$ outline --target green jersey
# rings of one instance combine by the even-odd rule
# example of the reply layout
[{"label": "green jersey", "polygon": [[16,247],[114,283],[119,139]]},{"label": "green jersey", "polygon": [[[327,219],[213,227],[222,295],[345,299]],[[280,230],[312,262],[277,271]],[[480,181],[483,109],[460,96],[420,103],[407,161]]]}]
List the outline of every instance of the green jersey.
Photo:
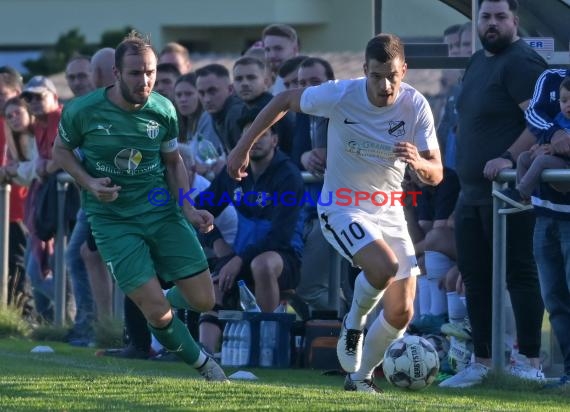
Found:
[{"label": "green jersey", "polygon": [[[134,217],[157,209],[148,200],[149,193],[168,189],[165,174],[165,168],[160,151],[171,151],[175,147],[178,128],[176,112],[171,102],[160,94],[153,92],[144,106],[135,111],[126,111],[111,102],[106,95],[107,89],[99,89],[89,94],[76,98],[66,104],[60,121],[59,132],[62,143],[71,149],[79,149],[84,167],[88,174],[94,177],[109,177],[113,183],[122,187],[115,201],[107,203],[100,202],[90,193],[84,190],[82,194],[82,205],[88,215],[99,214],[121,218]],[[166,208],[177,207],[171,195],[171,199]]]}]

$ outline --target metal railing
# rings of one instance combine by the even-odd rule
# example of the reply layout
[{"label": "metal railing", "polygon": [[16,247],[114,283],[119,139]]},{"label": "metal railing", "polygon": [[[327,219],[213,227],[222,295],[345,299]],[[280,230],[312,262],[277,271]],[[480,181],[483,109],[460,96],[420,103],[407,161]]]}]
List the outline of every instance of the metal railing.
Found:
[{"label": "metal railing", "polygon": [[[507,228],[506,215],[504,212],[505,204],[503,200],[493,197],[493,233],[492,302],[492,366],[493,370],[500,373],[504,371],[504,366],[506,361],[505,354],[505,338],[504,333],[506,324],[505,315],[506,291],[506,226]],[[570,182],[570,170],[558,169],[553,169],[542,172],[541,180],[548,183],[559,182]],[[501,171],[491,186],[493,190],[501,190],[508,182],[514,182],[516,178],[516,171],[511,169]]]},{"label": "metal railing", "polygon": [[0,234],[1,238],[0,253],[0,309],[6,309],[8,302],[8,279],[9,275],[8,271],[9,249],[9,238],[10,224],[9,220],[10,208],[10,200],[11,186],[8,184],[2,184],[0,187]]},{"label": "metal railing", "polygon": [[[493,226],[493,286],[492,305],[493,309],[492,332],[492,368],[497,371],[501,372],[506,361],[504,347],[506,284],[506,215],[500,211],[505,208],[505,202],[497,198],[493,197],[493,211],[494,215]],[[68,175],[63,173],[58,176],[58,220],[55,244],[55,322],[58,326],[63,324],[65,315],[65,263],[64,254],[66,239],[63,215],[63,208],[67,185],[74,180]],[[2,236],[2,244],[0,248],[0,307],[6,307],[8,299],[7,285],[8,281],[9,209],[10,185],[0,185],[0,236]],[[332,257],[335,269],[330,272],[329,283],[329,306],[338,308],[340,283],[342,267],[342,259],[336,251]],[[556,170],[545,170],[541,177],[543,182],[570,182],[570,170]],[[501,171],[493,183],[493,190],[500,190],[509,182],[514,182],[516,175],[513,169]],[[320,182],[322,179],[304,171],[303,180],[307,183]],[[115,303],[115,313],[120,310]]]},{"label": "metal railing", "polygon": [[[74,182],[73,178],[65,172],[60,172],[57,177],[57,227],[54,242],[54,323],[57,327],[65,324],[66,306],[66,275],[65,252],[67,241],[64,212],[65,208],[65,199],[68,186]],[[0,308],[6,308],[8,300],[8,265],[10,198],[11,186],[8,184],[0,184],[0,234],[2,243],[0,247]],[[115,282],[113,301],[114,302],[113,315],[116,318],[122,317],[123,310],[122,299],[122,294],[118,289]]]},{"label": "metal railing", "polygon": [[[74,182],[73,178],[68,174],[64,172],[58,174],[57,195],[57,205],[58,209],[56,234],[55,238],[54,273],[54,324],[61,327],[65,321],[66,295],[66,275],[65,252],[67,240],[64,213],[65,198],[68,186]],[[8,299],[8,262],[9,230],[9,211],[10,185],[0,185],[0,236],[3,236],[2,247],[0,247],[0,270],[2,270],[0,277],[0,306],[6,307]],[[329,290],[328,299],[329,307],[339,311],[339,303],[341,276],[343,268],[343,259],[336,251],[332,250],[331,255],[332,269],[329,274]],[[113,313],[115,318],[121,317],[123,312],[122,303],[122,294],[115,282],[113,301]],[[304,183],[315,183],[322,182],[322,177],[315,176],[307,172],[302,172]]]}]

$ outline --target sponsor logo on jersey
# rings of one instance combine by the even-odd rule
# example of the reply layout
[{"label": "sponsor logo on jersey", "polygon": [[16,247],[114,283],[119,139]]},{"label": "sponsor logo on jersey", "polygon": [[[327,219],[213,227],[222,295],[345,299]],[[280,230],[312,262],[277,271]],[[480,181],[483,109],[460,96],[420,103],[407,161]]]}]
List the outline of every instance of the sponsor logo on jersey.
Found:
[{"label": "sponsor logo on jersey", "polygon": [[125,171],[132,171],[137,169],[142,159],[142,154],[139,150],[131,148],[127,148],[122,150],[115,156],[114,161],[115,166],[119,169]]},{"label": "sponsor logo on jersey", "polygon": [[105,125],[101,124],[98,124],[97,127],[98,130],[104,130],[108,136],[109,134],[110,136],[110,130],[112,126],[112,124]]},{"label": "sponsor logo on jersey", "polygon": [[362,157],[372,157],[392,160],[396,157],[393,152],[395,146],[388,144],[382,143],[361,141],[354,139],[350,139],[345,142],[345,148],[346,152]]},{"label": "sponsor logo on jersey", "polygon": [[61,138],[67,142],[70,142],[70,139],[67,133],[63,127],[61,123],[58,126],[58,133]]},{"label": "sponsor logo on jersey", "polygon": [[149,119],[146,130],[147,134],[147,135],[150,139],[154,139],[159,136],[159,132],[160,130],[159,125],[156,121],[150,120]]},{"label": "sponsor logo on jersey", "polygon": [[405,130],[405,122],[403,121],[391,121],[390,120],[389,125],[388,133],[393,136],[398,137],[402,136],[406,133]]},{"label": "sponsor logo on jersey", "polygon": [[344,124],[351,125],[355,124],[359,124],[359,122],[354,121],[350,120],[347,118],[344,119]]}]

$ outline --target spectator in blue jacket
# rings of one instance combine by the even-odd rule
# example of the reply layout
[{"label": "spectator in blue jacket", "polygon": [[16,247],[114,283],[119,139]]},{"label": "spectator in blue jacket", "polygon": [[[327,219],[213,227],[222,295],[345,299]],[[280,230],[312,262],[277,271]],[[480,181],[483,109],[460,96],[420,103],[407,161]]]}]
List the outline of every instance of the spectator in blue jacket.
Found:
[{"label": "spectator in blue jacket", "polygon": [[[231,253],[225,256],[224,263],[212,272],[216,297],[216,306],[213,311],[203,315],[200,327],[200,342],[212,351],[216,351],[221,335],[221,326],[217,320],[216,310],[227,306],[227,298],[236,291],[237,280],[243,279],[254,291],[258,304],[263,312],[273,312],[280,303],[280,291],[294,289],[299,282],[301,253],[303,247],[302,236],[303,219],[301,215],[303,196],[303,183],[301,175],[295,164],[277,148],[278,138],[274,129],[270,129],[252,148],[249,154],[251,161],[247,177],[240,182],[233,180],[224,169],[212,182],[209,188],[198,195],[194,202],[217,217],[231,202],[235,207],[238,217],[238,229]],[[225,242],[219,231],[215,229],[204,239],[204,244],[216,250],[229,250],[219,244]],[[239,122],[242,129],[246,130],[257,114],[257,109],[245,115]]]},{"label": "spectator in blue jacket", "polygon": [[[564,373],[558,384],[566,386],[570,383],[570,217],[570,193],[557,191],[549,183],[541,183],[538,191],[534,193],[532,200],[536,216],[536,222],[534,232],[534,254],[538,269],[542,296],[549,315],[550,323],[559,343],[564,362]],[[539,144],[550,144],[550,150],[552,154],[566,157],[570,156],[570,134],[554,120],[560,112],[560,85],[570,74],[570,70],[546,70],[538,79],[533,97],[527,110],[526,115],[529,129],[534,132]]]}]

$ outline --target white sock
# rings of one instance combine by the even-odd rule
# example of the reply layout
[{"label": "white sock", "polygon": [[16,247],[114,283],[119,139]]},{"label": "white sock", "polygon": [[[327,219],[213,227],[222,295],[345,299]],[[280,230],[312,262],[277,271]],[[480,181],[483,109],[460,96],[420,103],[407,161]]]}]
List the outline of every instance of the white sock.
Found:
[{"label": "white sock", "polygon": [[440,279],[428,279],[428,283],[430,292],[430,314],[437,316],[447,313],[447,292],[439,287]]},{"label": "white sock", "polygon": [[424,257],[427,278],[430,279],[436,278],[439,279],[445,276],[448,272],[455,264],[454,260],[451,259],[446,255],[442,253],[433,251],[426,251]]},{"label": "white sock", "polygon": [[427,276],[426,275],[417,277],[417,287],[418,291],[417,295],[417,299],[419,299],[419,316],[430,314],[430,294]]},{"label": "white sock", "polygon": [[447,295],[448,312],[450,323],[461,323],[465,318],[467,313],[466,308],[459,295],[457,292],[448,292]]},{"label": "white sock", "polygon": [[373,287],[368,281],[362,271],[361,271],[357,277],[355,283],[352,304],[346,318],[346,325],[347,329],[353,329],[362,330],[366,322],[366,317],[379,302],[383,294],[383,290],[379,290]]},{"label": "white sock", "polygon": [[441,315],[447,313],[447,306],[446,293],[445,289],[440,289],[439,286],[440,280],[445,277],[447,273],[456,263],[446,255],[442,253],[433,251],[425,251],[425,260],[426,274],[428,281],[430,293],[430,309],[429,313],[432,315]]},{"label": "white sock", "polygon": [[197,359],[192,366],[195,368],[199,368],[205,365],[206,361],[208,360],[208,356],[201,350],[200,349],[199,355]]},{"label": "white sock", "polygon": [[375,368],[382,362],[384,354],[388,346],[395,340],[403,336],[405,329],[399,330],[395,328],[387,322],[384,316],[384,310],[373,323],[367,333],[364,342],[361,365],[359,370],[352,374],[351,377],[354,380],[359,380],[370,379]]}]

